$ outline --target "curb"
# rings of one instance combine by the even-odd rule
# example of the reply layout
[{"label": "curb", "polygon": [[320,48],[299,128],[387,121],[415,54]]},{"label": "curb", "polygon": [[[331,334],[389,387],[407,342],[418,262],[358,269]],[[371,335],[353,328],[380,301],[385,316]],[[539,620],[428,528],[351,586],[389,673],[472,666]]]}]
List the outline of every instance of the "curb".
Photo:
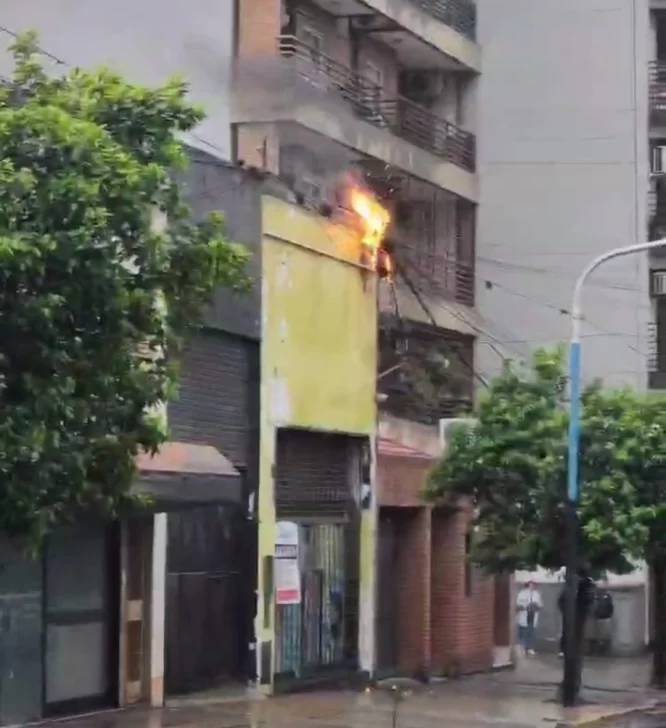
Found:
[{"label": "curb", "polygon": [[629,719],[639,716],[654,709],[659,705],[659,701],[654,700],[642,705],[628,708],[620,708],[603,713],[571,720],[566,720],[556,723],[556,728],[592,728],[592,727],[613,725],[618,721]]}]

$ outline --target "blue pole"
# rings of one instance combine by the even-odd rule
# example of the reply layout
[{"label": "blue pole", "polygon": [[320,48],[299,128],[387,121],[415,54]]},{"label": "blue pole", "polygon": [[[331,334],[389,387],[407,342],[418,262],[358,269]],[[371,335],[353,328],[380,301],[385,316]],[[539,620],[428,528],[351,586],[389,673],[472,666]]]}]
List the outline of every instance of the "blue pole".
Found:
[{"label": "blue pole", "polygon": [[563,615],[564,665],[562,688],[562,703],[566,708],[577,704],[580,681],[580,665],[581,665],[577,609],[579,582],[578,523],[577,510],[580,490],[579,485],[580,399],[581,358],[580,335],[580,316],[577,308],[573,320],[573,328],[569,351],[569,387],[570,399],[568,441],[567,499],[565,512],[566,524],[566,591]]},{"label": "blue pole", "polygon": [[579,496],[578,470],[579,464],[580,416],[580,388],[581,362],[580,341],[572,340],[570,344],[569,359],[570,412],[568,438],[568,472],[567,491],[568,499],[572,504],[577,504]]},{"label": "blue pole", "polygon": [[568,460],[566,513],[567,535],[566,574],[566,594],[564,615],[564,666],[562,686],[562,701],[565,707],[574,705],[578,697],[582,660],[581,655],[580,622],[582,618],[577,615],[580,564],[579,551],[578,503],[580,494],[579,475],[580,405],[581,358],[580,333],[582,318],[582,293],[584,284],[590,274],[606,261],[619,257],[666,247],[666,239],[636,244],[610,250],[591,261],[580,275],[575,285],[571,310],[572,330],[569,353],[569,382],[570,400],[568,440]]}]

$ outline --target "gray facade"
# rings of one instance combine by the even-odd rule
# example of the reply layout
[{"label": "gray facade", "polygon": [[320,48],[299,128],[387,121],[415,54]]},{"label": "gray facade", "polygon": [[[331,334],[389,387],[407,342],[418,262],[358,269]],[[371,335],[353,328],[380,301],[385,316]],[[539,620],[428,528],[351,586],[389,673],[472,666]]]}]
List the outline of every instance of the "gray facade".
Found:
[{"label": "gray facade", "polygon": [[261,249],[261,183],[246,172],[220,160],[208,153],[190,147],[188,154],[190,161],[184,181],[185,196],[198,220],[211,212],[223,212],[228,240],[244,244],[253,256],[247,271],[252,281],[252,286],[249,291],[237,294],[224,290],[218,291],[206,318],[206,326],[255,340],[259,340],[261,331],[260,308],[261,285],[259,280],[261,271],[260,253]]},{"label": "gray facade", "polygon": [[[591,258],[608,249],[647,239],[648,150],[647,79],[649,36],[648,0],[478,0],[478,38],[484,49],[483,72],[479,79],[479,170],[481,187],[477,239],[477,302],[487,333],[479,337],[477,362],[484,375],[498,371],[502,354],[515,359],[526,358],[534,347],[568,340],[570,327],[568,311],[576,277]],[[608,384],[646,385],[650,311],[646,256],[634,256],[603,267],[591,280],[584,297],[583,377],[603,377]]]},{"label": "gray facade", "polygon": [[[612,637],[611,646],[612,654],[619,656],[637,655],[645,652],[646,590],[643,584],[610,586],[609,590],[613,598],[614,610],[611,632]],[[558,609],[557,602],[563,587],[561,583],[551,582],[538,584],[544,603],[544,608],[540,615],[536,636],[536,646],[539,651],[554,652],[558,650],[561,630],[561,616]]]},{"label": "gray facade", "polygon": [[[37,29],[41,46],[49,55],[44,56],[45,65],[55,73],[61,73],[64,67],[53,59],[58,58],[67,67],[92,67],[104,65],[127,75],[129,80],[154,86],[175,75],[183,76],[189,83],[192,100],[203,105],[208,117],[187,140],[227,160],[230,156],[229,95],[229,75],[233,51],[234,21],[232,0],[201,0],[185,3],[174,0],[132,2],[128,0],[117,0],[111,3],[97,0],[4,0],[2,8],[2,27],[15,33],[28,29]],[[5,51],[14,39],[6,32],[0,30],[0,77],[11,71],[11,59]]]}]

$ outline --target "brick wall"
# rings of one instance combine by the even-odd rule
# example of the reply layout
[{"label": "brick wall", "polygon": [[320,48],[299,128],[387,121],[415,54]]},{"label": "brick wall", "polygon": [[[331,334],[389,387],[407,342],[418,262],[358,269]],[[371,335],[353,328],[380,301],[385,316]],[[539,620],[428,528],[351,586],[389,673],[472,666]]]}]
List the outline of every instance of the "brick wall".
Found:
[{"label": "brick wall", "polygon": [[433,466],[433,460],[422,458],[396,457],[381,455],[378,462],[378,479],[379,487],[378,502],[382,506],[421,507],[424,503],[421,493],[426,484],[428,476]]},{"label": "brick wall", "polygon": [[423,507],[418,509],[410,509],[410,517],[403,522],[400,534],[400,547],[397,554],[396,577],[400,586],[398,593],[398,630],[397,655],[399,667],[411,673],[419,673],[429,669],[430,655],[430,508]]},{"label": "brick wall", "polygon": [[280,34],[282,22],[282,0],[238,0],[237,47],[238,56],[243,58],[275,55],[277,51],[276,40]]},{"label": "brick wall", "polygon": [[431,535],[432,550],[431,631],[432,666],[434,672],[469,672],[491,668],[493,661],[494,635],[494,580],[484,576],[476,570],[472,571],[469,592],[467,588],[465,544],[470,522],[470,515],[465,512],[449,512],[435,509],[432,516]]},{"label": "brick wall", "polygon": [[397,669],[413,673],[424,671],[436,674],[455,672],[464,673],[489,669],[493,664],[496,618],[501,621],[496,633],[507,640],[509,603],[495,605],[495,580],[473,570],[467,592],[466,563],[466,536],[470,528],[471,515],[469,511],[454,512],[430,507],[423,503],[421,493],[433,461],[423,458],[380,455],[378,465],[378,495],[380,507],[388,513],[404,512],[402,517],[392,516],[399,526],[396,530],[397,545],[395,567],[390,574],[380,574],[380,579],[395,579],[397,599]]}]

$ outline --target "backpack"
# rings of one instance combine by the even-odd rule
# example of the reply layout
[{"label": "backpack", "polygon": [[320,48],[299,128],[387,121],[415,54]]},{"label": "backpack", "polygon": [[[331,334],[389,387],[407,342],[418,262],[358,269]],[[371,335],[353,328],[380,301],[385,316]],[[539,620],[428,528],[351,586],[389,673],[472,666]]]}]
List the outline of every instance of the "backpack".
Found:
[{"label": "backpack", "polygon": [[598,592],[595,602],[594,613],[594,617],[598,620],[603,620],[610,619],[613,615],[614,609],[612,597],[608,591],[605,590]]}]

